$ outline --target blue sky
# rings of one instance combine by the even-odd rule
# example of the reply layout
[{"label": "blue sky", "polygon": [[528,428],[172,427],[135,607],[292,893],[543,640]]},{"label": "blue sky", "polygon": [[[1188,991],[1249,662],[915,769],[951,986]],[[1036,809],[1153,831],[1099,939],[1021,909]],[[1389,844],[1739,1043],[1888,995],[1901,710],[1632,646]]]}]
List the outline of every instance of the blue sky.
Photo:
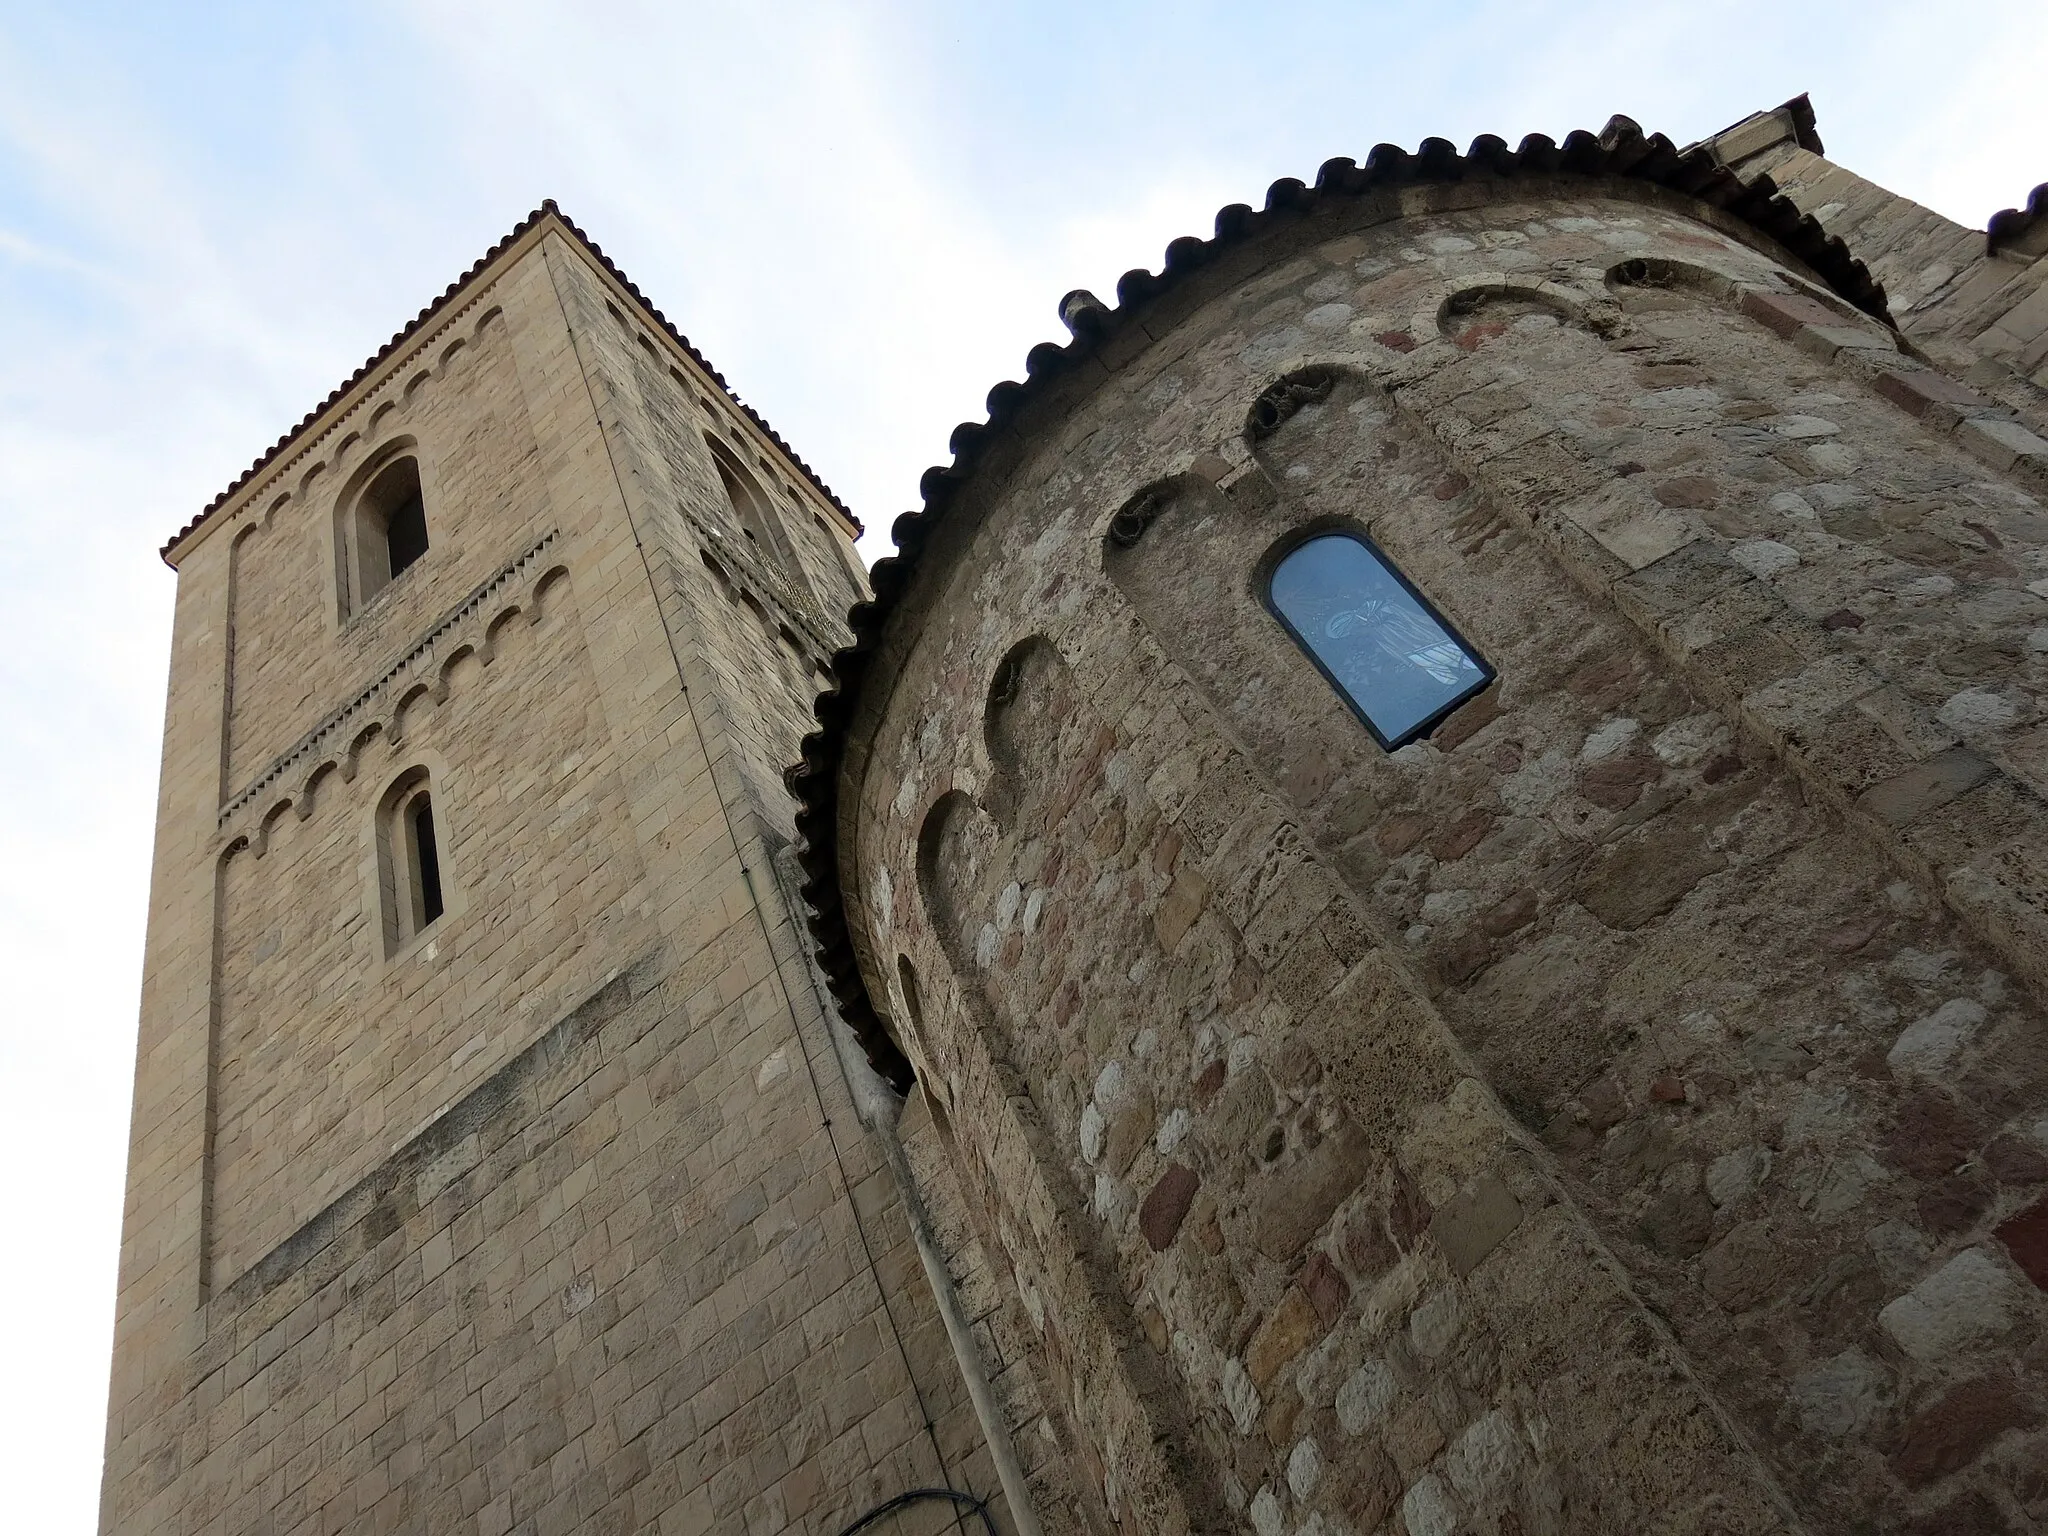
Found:
[{"label": "blue sky", "polygon": [[156,546],[543,196],[558,198],[870,524],[869,559],[951,432],[1056,324],[1058,295],[1157,261],[1171,237],[1207,232],[1215,208],[1378,142],[1596,128],[1617,111],[1683,141],[1810,90],[1833,158],[1973,226],[2048,176],[2048,9],[2038,1],[1670,4],[1291,3],[885,4],[361,3],[351,7],[0,2],[0,710],[0,949],[1,1227],[0,1312],[11,1320],[0,1374],[0,1519],[9,1529],[72,1536],[93,1528],[172,581]]}]

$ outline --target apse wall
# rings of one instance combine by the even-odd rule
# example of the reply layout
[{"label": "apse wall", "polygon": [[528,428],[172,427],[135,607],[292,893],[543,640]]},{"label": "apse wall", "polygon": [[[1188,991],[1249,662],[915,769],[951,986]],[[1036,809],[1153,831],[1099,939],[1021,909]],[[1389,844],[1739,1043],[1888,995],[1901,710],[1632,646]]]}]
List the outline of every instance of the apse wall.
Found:
[{"label": "apse wall", "polygon": [[[1998,1528],[2042,1513],[2048,1301],[2048,1044],[2040,1005],[2048,772],[2048,515],[1991,428],[1942,403],[1954,388],[1789,260],[1696,205],[1639,187],[1561,179],[1370,200],[1264,237],[1190,280],[1023,413],[936,530],[869,666],[839,785],[841,882],[865,981],[946,1116],[980,1131],[958,1177],[1032,1340],[1030,1360],[1111,1518],[1148,1529],[1494,1531]],[[1421,741],[1385,752],[1268,610],[1265,579],[1294,541],[1321,530],[1366,536],[1499,676]]]}]

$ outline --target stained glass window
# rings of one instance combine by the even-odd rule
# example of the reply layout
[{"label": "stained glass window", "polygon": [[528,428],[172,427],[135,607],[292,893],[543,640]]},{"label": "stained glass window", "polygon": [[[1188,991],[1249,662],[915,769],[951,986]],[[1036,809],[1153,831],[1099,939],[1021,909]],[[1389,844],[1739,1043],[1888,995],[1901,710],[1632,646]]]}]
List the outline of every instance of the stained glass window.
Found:
[{"label": "stained glass window", "polygon": [[1459,704],[1485,687],[1495,674],[1372,544],[1359,535],[1339,532],[1311,537],[1287,553],[1274,568],[1268,588],[1268,606],[1366,725],[1381,746],[1392,751],[1422,735]]}]

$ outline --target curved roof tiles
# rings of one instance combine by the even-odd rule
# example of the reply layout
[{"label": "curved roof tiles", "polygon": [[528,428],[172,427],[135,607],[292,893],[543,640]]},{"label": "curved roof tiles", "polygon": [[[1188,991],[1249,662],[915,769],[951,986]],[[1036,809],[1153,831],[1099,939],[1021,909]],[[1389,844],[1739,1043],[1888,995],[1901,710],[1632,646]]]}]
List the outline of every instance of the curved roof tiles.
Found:
[{"label": "curved roof tiles", "polygon": [[171,551],[285,453],[297,439],[374,370],[425,329],[439,312],[506,250],[545,220],[552,220],[571,237],[639,304],[644,315],[668,334],[837,509],[860,531],[863,526],[828,485],[801,459],[759,413],[744,402],[705,357],[551,198],[527,215],[316,406],[284,434],[162,546],[160,552],[168,562]]}]

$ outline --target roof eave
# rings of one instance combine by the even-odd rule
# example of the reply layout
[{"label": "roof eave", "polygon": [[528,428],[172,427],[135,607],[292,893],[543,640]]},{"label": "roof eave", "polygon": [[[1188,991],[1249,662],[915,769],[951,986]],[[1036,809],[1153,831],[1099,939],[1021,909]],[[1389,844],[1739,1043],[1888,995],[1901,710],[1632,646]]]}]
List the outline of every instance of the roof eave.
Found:
[{"label": "roof eave", "polygon": [[622,291],[729,399],[844,520],[856,539],[865,528],[838,496],[754,408],[741,399],[717,369],[604,252],[551,198],[522,220],[268,449],[159,549],[162,559],[174,569],[194,547],[263,488],[264,475],[297,447],[332,425],[410,360],[410,345],[436,329],[439,322],[503,265],[518,258],[553,229],[573,240]]},{"label": "roof eave", "polygon": [[1235,244],[1331,199],[1417,184],[1455,182],[1470,176],[1579,175],[1640,180],[1701,202],[1751,229],[1813,270],[1841,297],[1891,325],[1883,289],[1845,244],[1784,197],[1766,174],[1744,180],[1699,144],[1680,150],[1661,134],[1645,135],[1635,122],[1617,115],[1599,135],[1577,130],[1561,143],[1533,134],[1512,150],[1497,136],[1481,136],[1464,155],[1441,138],[1425,140],[1414,154],[1390,145],[1376,146],[1362,166],[1345,157],[1325,162],[1312,187],[1292,178],[1274,182],[1261,211],[1239,203],[1218,211],[1211,240],[1184,237],[1169,244],[1160,273],[1136,269],[1119,280],[1115,308],[1076,293],[1061,305],[1074,336],[1068,344],[1041,343],[1027,355],[1025,382],[1001,381],[988,393],[988,420],[958,425],[949,439],[956,458],[920,477],[923,508],[899,516],[891,530],[897,551],[870,568],[871,600],[856,605],[847,619],[855,641],[832,658],[832,685],[814,701],[818,728],[803,739],[801,760],[785,771],[785,784],[797,802],[798,856],[817,958],[848,1022],[881,1075],[901,1083],[909,1071],[868,995],[843,903],[838,812],[847,735],[858,711],[863,681],[893,613],[918,572],[918,556],[972,475],[984,451],[1031,401],[1128,325],[1136,312]]}]

